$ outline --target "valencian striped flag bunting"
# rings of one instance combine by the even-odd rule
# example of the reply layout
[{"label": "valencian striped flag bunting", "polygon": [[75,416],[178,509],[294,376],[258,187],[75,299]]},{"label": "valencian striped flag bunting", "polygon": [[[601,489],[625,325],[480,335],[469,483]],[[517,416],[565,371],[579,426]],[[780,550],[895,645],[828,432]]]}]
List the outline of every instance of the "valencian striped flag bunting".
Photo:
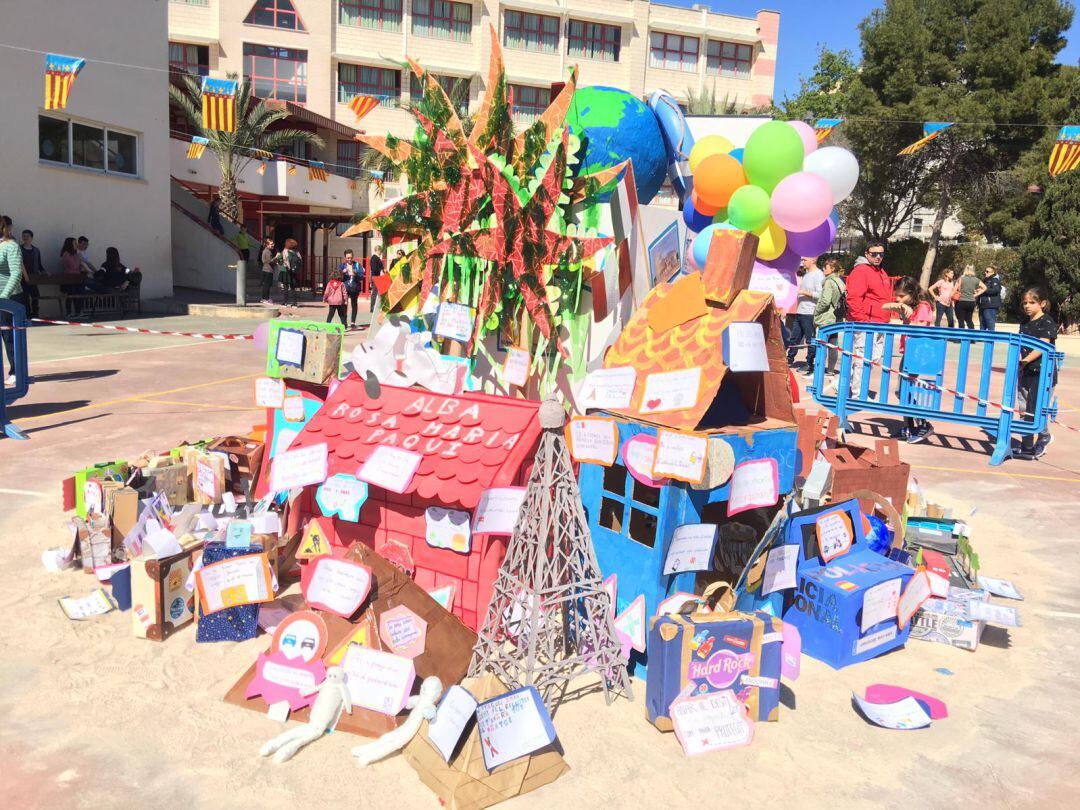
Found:
[{"label": "valencian striped flag bunting", "polygon": [[947,122],[925,122],[923,129],[923,137],[914,143],[901,150],[897,155],[911,155],[923,148],[926,144],[935,139],[946,130],[955,124]]},{"label": "valencian striped flag bunting", "polygon": [[1061,174],[1074,170],[1080,165],[1080,125],[1063,126],[1058,135],[1049,160],[1049,172],[1051,177],[1056,177]]},{"label": "valencian striped flag bunting", "polygon": [[308,168],[308,173],[309,179],[322,182],[327,182],[328,178],[328,174],[325,168],[325,164],[323,162],[315,161],[310,161]]},{"label": "valencian striped flag bunting", "polygon": [[273,158],[272,153],[266,150],[258,149],[252,149],[253,152],[256,157],[260,158],[262,162],[256,170],[260,176],[265,175],[267,167],[267,161]]},{"label": "valencian striped flag bunting", "polygon": [[199,136],[193,136],[187,154],[187,158],[191,160],[196,160],[201,158],[209,142],[207,138]]},{"label": "valencian striped flag bunting", "polygon": [[85,65],[85,60],[81,58],[47,54],[45,62],[45,110],[65,109],[75,78]]},{"label": "valencian striped flag bunting", "polygon": [[814,125],[814,130],[818,144],[821,144],[830,135],[834,128],[843,123],[844,118],[820,118]]},{"label": "valencian striped flag bunting", "polygon": [[287,171],[289,175],[296,175],[297,171],[297,167],[293,164],[289,164]]},{"label": "valencian striped flag bunting", "polygon": [[236,96],[238,84],[236,80],[217,79],[208,77],[203,77],[201,92],[202,106],[202,121],[204,129],[231,132],[236,132]]},{"label": "valencian striped flag bunting", "polygon": [[348,106],[354,113],[358,122],[364,117],[379,104],[379,99],[370,96],[356,95],[349,101]]}]

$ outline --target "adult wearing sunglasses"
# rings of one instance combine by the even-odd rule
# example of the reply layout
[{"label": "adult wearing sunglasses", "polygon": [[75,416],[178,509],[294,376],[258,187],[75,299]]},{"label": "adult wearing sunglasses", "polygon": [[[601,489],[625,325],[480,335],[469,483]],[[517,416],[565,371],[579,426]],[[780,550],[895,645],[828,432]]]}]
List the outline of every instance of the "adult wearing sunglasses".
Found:
[{"label": "adult wearing sunglasses", "polygon": [[[883,266],[885,251],[884,243],[878,240],[871,240],[867,245],[864,256],[857,260],[847,279],[847,305],[849,321],[861,323],[889,323],[892,314],[884,305],[894,302],[893,281]],[[884,344],[884,334],[875,334],[868,357],[879,362],[883,354]],[[857,360],[852,361],[852,390],[858,394],[861,390],[863,364]],[[855,335],[854,350],[856,354],[867,356],[864,332]]]}]

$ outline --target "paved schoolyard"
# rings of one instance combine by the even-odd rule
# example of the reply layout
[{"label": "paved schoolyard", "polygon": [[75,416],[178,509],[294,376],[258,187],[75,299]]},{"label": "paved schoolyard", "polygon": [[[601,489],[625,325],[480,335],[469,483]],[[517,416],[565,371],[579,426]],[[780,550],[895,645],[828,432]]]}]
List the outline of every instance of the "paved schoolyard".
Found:
[{"label": "paved schoolyard", "polygon": [[[216,342],[65,327],[35,327],[29,331],[32,389],[10,412],[30,441],[0,440],[0,579],[8,584],[0,598],[0,641],[8,651],[0,662],[0,750],[18,807],[99,806],[104,802],[165,808],[337,805],[435,807],[437,802],[400,758],[360,773],[349,759],[347,735],[335,735],[281,770],[257,761],[253,753],[275,728],[268,719],[224,705],[219,698],[262,646],[262,639],[242,645],[195,645],[190,631],[160,646],[131,638],[127,613],[77,625],[61,616],[55,598],[86,593],[92,582],[80,573],[44,573],[37,554],[63,542],[59,481],[81,466],[191,439],[246,430],[264,415],[252,405],[252,380],[260,374],[262,355],[250,342]],[[1073,717],[1080,709],[1077,656],[1080,639],[1080,433],[1060,428],[1045,460],[991,467],[980,434],[942,424],[934,441],[901,451],[927,495],[970,521],[985,573],[1014,580],[1025,594],[1022,629],[988,629],[976,654],[913,641],[904,651],[840,672],[804,658],[802,678],[793,684],[797,709],[783,708],[780,723],[758,725],[753,746],[687,761],[670,735],[660,735],[644,722],[640,682],[636,704],[582,700],[566,706],[554,718],[572,771],[560,781],[510,806],[547,807],[573,802],[614,807],[696,806],[719,790],[755,805],[761,799],[813,807],[850,803],[895,807],[917,802],[931,807],[1069,805],[1080,787]],[[868,727],[849,708],[850,692],[878,681],[901,684],[945,699],[952,716],[921,732],[891,732]],[[122,322],[181,331],[252,332],[256,321],[171,317]],[[1063,421],[1080,428],[1080,376],[1072,360],[1058,389]],[[868,441],[892,423],[861,415],[854,426],[854,441]],[[151,690],[153,711],[139,712],[124,700]]]}]

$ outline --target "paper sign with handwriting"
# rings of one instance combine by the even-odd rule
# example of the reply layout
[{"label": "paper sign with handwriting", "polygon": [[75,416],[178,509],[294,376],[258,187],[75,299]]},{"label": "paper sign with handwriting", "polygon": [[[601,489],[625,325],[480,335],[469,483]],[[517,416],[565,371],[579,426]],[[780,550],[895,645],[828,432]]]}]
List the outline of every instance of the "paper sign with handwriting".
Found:
[{"label": "paper sign with handwriting", "polygon": [[275,357],[279,365],[287,365],[299,368],[304,365],[305,345],[305,337],[303,332],[295,329],[279,329],[277,343],[275,350]]},{"label": "paper sign with handwriting", "polygon": [[326,442],[294,450],[286,450],[277,454],[271,463],[270,488],[275,493],[324,482],[328,471],[328,447]]},{"label": "paper sign with handwriting", "polygon": [[527,755],[554,742],[556,735],[550,716],[535,686],[526,686],[480,703],[476,711],[479,735],[486,768],[489,772],[501,765]]},{"label": "paper sign with handwriting", "polygon": [[507,384],[519,387],[525,386],[529,378],[531,357],[527,350],[510,346],[507,350],[507,354],[503,368],[503,378]]},{"label": "paper sign with handwriting", "polygon": [[397,448],[385,446],[378,446],[357,472],[357,477],[371,484],[401,495],[408,490],[416,471],[423,459],[421,454]]},{"label": "paper sign with handwriting", "polygon": [[478,703],[475,697],[464,687],[455,684],[450,686],[439,705],[435,717],[428,725],[428,737],[438,750],[446,762],[450,761],[463,733],[475,714]]},{"label": "paper sign with handwriting", "polygon": [[473,308],[468,306],[447,301],[443,301],[439,306],[433,334],[461,342],[467,342],[471,338],[474,324]]},{"label": "paper sign with handwriting", "polygon": [[896,730],[909,730],[927,727],[931,724],[931,717],[917,700],[913,697],[907,697],[897,702],[885,704],[870,703],[853,693],[852,697],[862,714],[871,722],[880,727]]},{"label": "paper sign with handwriting", "polygon": [[768,372],[769,366],[763,328],[761,324],[756,322],[731,323],[725,330],[723,337],[723,357],[725,365],[733,372]]},{"label": "paper sign with handwriting", "polygon": [[426,643],[427,622],[404,605],[400,605],[382,613],[379,619],[379,635],[391,652],[407,658],[415,658],[424,652]]},{"label": "paper sign with handwriting", "polygon": [[667,479],[655,480],[651,477],[656,455],[657,441],[655,437],[643,433],[633,436],[622,444],[621,455],[628,472],[636,481],[653,488],[658,488],[666,483]]},{"label": "paper sign with handwriting", "polygon": [[573,459],[580,462],[589,462],[609,466],[613,464],[618,452],[618,427],[613,419],[593,417],[573,417],[566,427],[566,434],[569,451]]},{"label": "paper sign with handwriting", "polygon": [[355,614],[370,591],[372,580],[371,569],[355,562],[324,555],[307,564],[302,573],[302,588],[305,599],[311,607],[327,611],[346,618]]},{"label": "paper sign with handwriting", "polygon": [[835,511],[823,514],[815,521],[815,531],[821,556],[826,563],[845,554],[850,550],[854,540],[854,531],[850,517],[846,511]]},{"label": "paper sign with handwriting", "polygon": [[425,535],[428,545],[434,548],[445,548],[460,553],[469,553],[471,549],[471,516],[468,512],[440,507],[428,507],[425,511],[426,530]]},{"label": "paper sign with handwriting", "polygon": [[704,434],[689,433],[660,429],[657,434],[657,447],[651,477],[655,479],[671,478],[690,483],[700,483],[704,478],[708,447],[708,437]]},{"label": "paper sign with handwriting", "polygon": [[696,697],[679,697],[671,704],[670,714],[676,736],[688,757],[712,751],[746,745],[752,741],[754,729],[747,706],[739,701],[731,690],[710,693]]},{"label": "paper sign with handwriting", "polygon": [[80,621],[112,611],[116,606],[112,599],[103,588],[98,588],[86,596],[77,598],[69,597],[62,597],[58,601],[68,619]]},{"label": "paper sign with handwriting", "polygon": [[898,602],[897,615],[900,630],[904,628],[918,609],[931,595],[932,589],[928,573],[924,570],[916,572],[909,582]]},{"label": "paper sign with handwriting", "polygon": [[1007,580],[990,577],[979,574],[977,578],[979,586],[993,595],[1014,600],[1023,600],[1024,598],[1013,583]]},{"label": "paper sign with handwriting", "polygon": [[226,559],[200,568],[194,573],[195,583],[204,615],[240,605],[273,601],[272,574],[265,554],[251,554]]},{"label": "paper sign with handwriting", "polygon": [[284,397],[282,407],[282,414],[284,419],[288,422],[301,422],[305,421],[306,416],[305,412],[304,399],[301,395],[293,394]]},{"label": "paper sign with handwriting", "polygon": [[352,704],[391,716],[398,714],[405,706],[415,679],[415,667],[412,659],[402,657],[394,654],[352,644],[340,663],[347,676],[347,684]]},{"label": "paper sign with handwriting", "polygon": [[1018,608],[993,604],[980,600],[971,599],[964,604],[967,618],[973,621],[982,621],[999,626],[1010,627],[1021,627],[1021,621]]},{"label": "paper sign with handwriting", "polygon": [[273,408],[281,408],[285,397],[285,380],[265,377],[255,379],[255,404],[260,407]]},{"label": "paper sign with handwriting", "polygon": [[799,546],[794,544],[777,546],[769,550],[764,570],[761,594],[766,595],[770,593],[795,587],[797,583],[797,569]]},{"label": "paper sign with handwriting", "polygon": [[898,578],[880,583],[867,589],[863,596],[861,622],[861,632],[865,632],[880,622],[896,617],[898,604],[900,597],[902,580]]},{"label": "paper sign with handwriting", "polygon": [[253,526],[251,522],[244,520],[234,520],[228,524],[226,532],[226,547],[231,549],[242,548],[248,548],[252,546]]},{"label": "paper sign with handwriting", "polygon": [[743,462],[736,466],[731,478],[727,511],[728,517],[751,509],[775,505],[779,496],[777,461],[774,457]]},{"label": "paper sign with handwriting", "polygon": [[645,378],[644,389],[639,410],[641,414],[663,413],[691,408],[696,405],[699,395],[701,379],[701,367],[649,374]]},{"label": "paper sign with handwriting", "polygon": [[219,497],[218,486],[218,481],[212,463],[208,460],[199,459],[196,463],[196,489],[208,498],[214,500]]},{"label": "paper sign with handwriting", "polygon": [[580,400],[582,409],[624,409],[630,407],[637,379],[637,373],[634,367],[627,366],[596,370],[589,374],[582,386]]},{"label": "paper sign with handwriting", "polygon": [[526,494],[525,487],[506,487],[484,490],[475,511],[472,529],[473,533],[512,535]]},{"label": "paper sign with handwriting", "polygon": [[339,516],[344,520],[355,523],[359,521],[360,510],[368,496],[368,484],[351,475],[338,473],[327,478],[316,492],[316,501],[323,514],[328,517]]},{"label": "paper sign with handwriting", "polygon": [[710,570],[718,529],[716,524],[688,524],[676,528],[673,533],[666,557],[663,571],[665,575],[689,571]]}]

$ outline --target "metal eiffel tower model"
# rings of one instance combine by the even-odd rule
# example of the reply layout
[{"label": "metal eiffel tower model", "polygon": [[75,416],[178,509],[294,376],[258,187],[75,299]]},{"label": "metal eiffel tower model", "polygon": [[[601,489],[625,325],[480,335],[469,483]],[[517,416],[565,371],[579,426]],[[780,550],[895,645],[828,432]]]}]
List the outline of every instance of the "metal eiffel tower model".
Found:
[{"label": "metal eiffel tower model", "polygon": [[473,654],[469,676],[492,672],[511,688],[534,684],[551,710],[562,700],[571,681],[589,672],[598,673],[608,705],[621,693],[632,700],[632,692],[626,666],[614,628],[609,595],[604,589],[564,434],[565,413],[557,401],[547,399],[539,409],[542,436],[520,515],[494,587],[493,596]]}]

